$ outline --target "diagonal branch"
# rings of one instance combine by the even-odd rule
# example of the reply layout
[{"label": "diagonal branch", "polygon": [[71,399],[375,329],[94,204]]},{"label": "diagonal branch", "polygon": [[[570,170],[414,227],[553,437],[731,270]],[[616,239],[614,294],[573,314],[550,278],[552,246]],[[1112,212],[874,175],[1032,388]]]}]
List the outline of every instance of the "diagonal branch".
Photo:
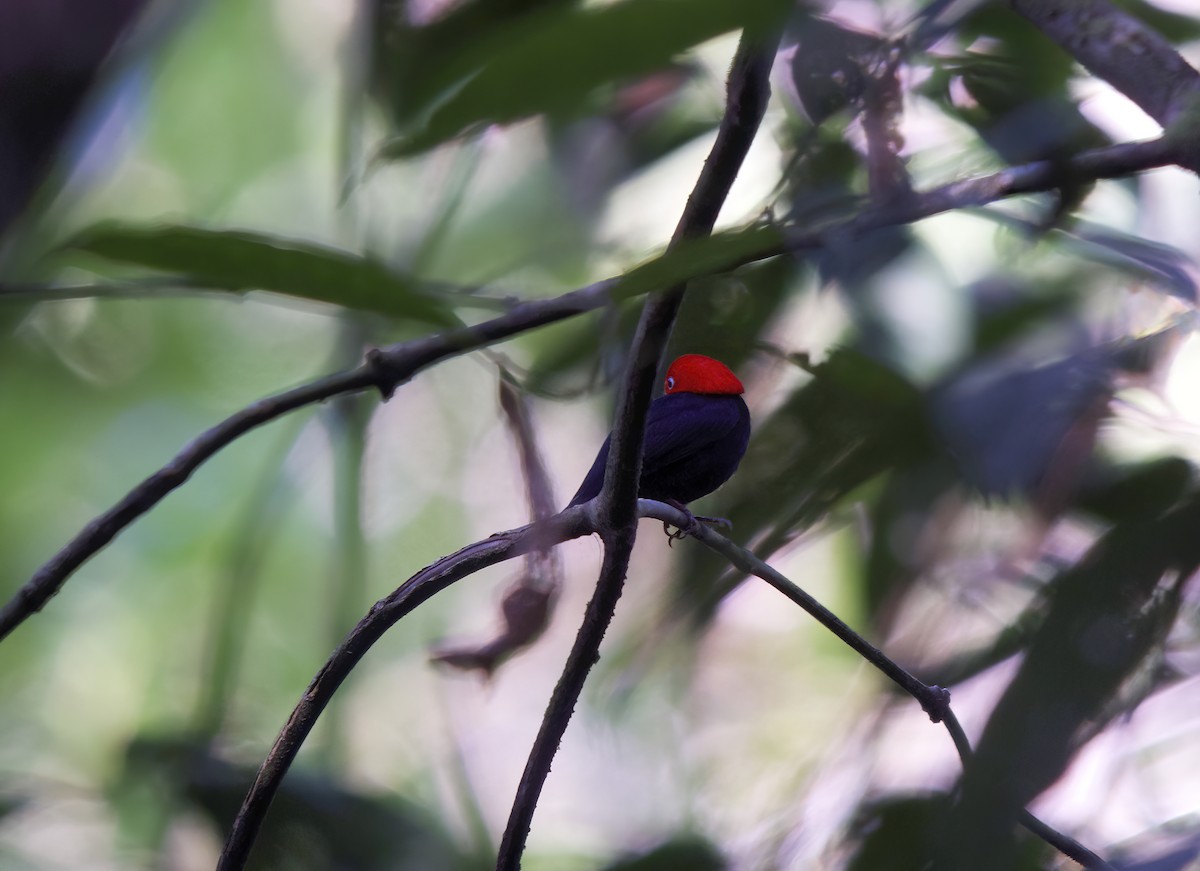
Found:
[{"label": "diagonal branch", "polygon": [[218,871],[233,871],[244,868],[268,809],[286,773],[307,736],[341,684],[377,640],[400,619],[450,585],[484,568],[522,555],[538,547],[580,537],[594,531],[584,508],[576,506],[543,522],[530,524],[469,545],[418,572],[388,596],[376,603],[332,654],[306,690],[261,766],[230,831],[217,867]]},{"label": "diagonal branch", "polygon": [[363,364],[346,372],[332,375],[253,403],[189,442],[169,463],[137,485],[121,501],[86,525],[74,538],[37,571],[0,611],[0,640],[47,603],[80,565],[97,553],[119,533],[183,483],[209,458],[248,432],[287,413],[340,395],[376,389],[387,398],[397,386],[431,365],[525,331],[601,307],[613,300],[616,282],[602,281],[549,300],[521,304],[505,315],[468,328],[435,335],[371,352]]},{"label": "diagonal branch", "polygon": [[[523,302],[504,315],[461,330],[439,334],[377,350],[361,367],[320,379],[251,404],[186,444],[168,464],[139,483],[118,503],[94,519],[32,576],[0,610],[0,641],[50,600],[76,569],[106,546],[113,538],[187,480],[206,461],[246,433],[292,411],[344,394],[378,389],[385,397],[426,367],[533,329],[598,309],[626,296],[619,279],[606,279],[552,299]],[[914,196],[898,207],[869,207],[848,218],[817,229],[787,231],[785,247],[767,240],[760,249],[740,253],[712,269],[713,275],[792,250],[820,249],[829,238],[849,239],[868,230],[913,222],[954,209],[982,205],[1010,196],[1054,189],[1065,171],[1079,181],[1117,177],[1181,162],[1188,146],[1176,136],[1091,150],[1059,165],[1044,161],[1009,168],[989,175],[953,182]],[[636,294],[651,289],[641,285]]]},{"label": "diagonal branch", "polygon": [[[724,557],[741,572],[754,575],[765,581],[812,616],[826,628],[918,702],[934,723],[944,723],[964,766],[972,755],[970,742],[950,706],[950,693],[943,688],[923,683],[856,632],[805,591],[751,552],[700,523],[690,527],[689,535]],[[1024,809],[1017,820],[1023,827],[1087,869],[1115,871],[1109,863],[1074,839],[1057,831]],[[639,500],[639,515],[663,521],[682,529],[688,522],[686,515],[674,507],[651,500]]]},{"label": "diagonal branch", "polygon": [[[636,538],[637,497],[641,468],[646,414],[662,356],[685,291],[682,284],[650,298],[644,307],[631,349],[615,421],[603,488],[596,498],[596,514],[605,549],[599,579],[559,681],[554,690],[519,784],[497,859],[497,871],[519,870],[534,812],[551,765],[592,666],[599,658],[599,646],[614,615]],[[729,74],[725,112],[715,142],[684,209],[670,244],[710,233],[763,118],[770,92],[769,75],[779,36],[764,41],[744,31]]]},{"label": "diagonal branch", "polygon": [[[499,609],[503,625],[499,633],[483,644],[442,647],[434,652],[430,660],[462,670],[478,670],[489,679],[500,664],[519,650],[532,644],[541,636],[550,622],[557,597],[562,585],[562,568],[557,552],[548,545],[544,547],[535,547],[525,554],[525,569],[505,592]],[[531,517],[534,522],[545,520],[556,513],[552,484],[543,461],[526,396],[513,381],[504,364],[500,363],[499,399],[504,415],[516,441],[525,482]]]},{"label": "diagonal branch", "polygon": [[1010,5],[1097,77],[1103,79],[1125,95],[1166,128],[1190,109],[1200,108],[1200,72],[1190,66],[1165,37],[1135,17],[1105,0],[1010,0]]}]

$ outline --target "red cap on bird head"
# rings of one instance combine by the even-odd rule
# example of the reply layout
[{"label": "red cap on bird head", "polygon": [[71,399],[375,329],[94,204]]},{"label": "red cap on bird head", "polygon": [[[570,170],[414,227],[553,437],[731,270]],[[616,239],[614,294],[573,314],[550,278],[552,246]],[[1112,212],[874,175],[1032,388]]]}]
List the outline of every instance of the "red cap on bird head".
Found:
[{"label": "red cap on bird head", "polygon": [[669,367],[664,385],[666,394],[681,393],[711,394],[726,395],[741,394],[745,391],[742,383],[726,365],[712,358],[697,354],[687,354],[679,357]]}]

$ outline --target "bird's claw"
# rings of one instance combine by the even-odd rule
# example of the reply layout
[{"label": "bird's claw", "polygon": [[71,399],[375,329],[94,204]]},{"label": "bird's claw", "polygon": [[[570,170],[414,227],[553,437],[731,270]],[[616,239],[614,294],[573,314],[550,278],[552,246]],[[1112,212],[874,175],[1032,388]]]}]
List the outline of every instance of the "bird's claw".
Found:
[{"label": "bird's claw", "polygon": [[706,525],[732,529],[732,522],[725,518],[694,515],[684,507],[680,505],[675,506],[687,516],[687,523],[681,527],[677,527],[673,533],[669,522],[663,520],[663,529],[668,538],[668,547],[673,547],[674,541],[684,539],[690,535],[694,536],[701,525]]},{"label": "bird's claw", "polygon": [[678,528],[672,532],[671,526],[667,521],[663,521],[663,528],[668,540],[669,547],[673,547],[674,541],[688,537],[688,531],[683,528]]}]

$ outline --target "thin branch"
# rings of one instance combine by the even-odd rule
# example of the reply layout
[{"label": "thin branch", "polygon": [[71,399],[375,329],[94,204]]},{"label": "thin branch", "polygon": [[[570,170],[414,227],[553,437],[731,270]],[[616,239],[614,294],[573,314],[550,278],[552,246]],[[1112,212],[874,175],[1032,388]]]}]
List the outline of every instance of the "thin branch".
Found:
[{"label": "thin branch", "polygon": [[[239,871],[244,867],[270,805],[298,751],[339,686],[377,640],[400,619],[450,585],[486,567],[521,556],[538,547],[555,544],[596,532],[597,520],[589,505],[573,507],[547,520],[498,534],[467,546],[416,573],[390,595],[376,603],[335,650],[305,691],[263,762],[230,831],[217,871]],[[969,742],[949,707],[946,691],[925,685],[852,630],[800,588],[750,552],[703,526],[693,536],[743,571],[763,579],[806,610],[928,709],[935,708],[965,761],[971,753]],[[1091,852],[1031,817],[1020,820],[1032,831],[1087,867],[1109,868]],[[635,503],[638,516],[680,525],[688,519],[678,508],[643,498]]]},{"label": "thin branch", "polygon": [[594,530],[585,506],[565,510],[543,523],[530,524],[469,545],[418,572],[388,596],[376,603],[332,654],[305,691],[261,766],[230,831],[217,867],[218,871],[233,871],[244,867],[269,807],[287,771],[307,736],[341,684],[377,640],[400,619],[450,585],[484,568],[522,555],[547,542],[558,543],[588,534]]},{"label": "thin branch", "polygon": [[848,218],[819,228],[785,231],[785,245],[790,250],[815,250],[824,247],[830,239],[852,239],[865,232],[885,227],[907,224],[950,211],[985,205],[1010,196],[1054,190],[1066,175],[1078,182],[1114,178],[1178,163],[1181,152],[1179,145],[1167,136],[1154,139],[1122,144],[1084,152],[1067,161],[1039,161],[1012,167],[987,175],[949,183],[905,199],[902,203],[883,207],[867,207]]},{"label": "thin branch", "polygon": [[[597,586],[551,699],[521,778],[498,853],[496,871],[517,871],[520,867],[533,815],[553,760],[592,666],[599,659],[599,649],[620,597],[636,535],[637,498],[641,469],[646,416],[661,360],[686,288],[682,284],[651,297],[644,307],[631,348],[618,405],[603,487],[595,502],[605,551]],[[671,241],[672,248],[683,239],[709,235],[762,121],[770,93],[769,74],[778,43],[778,34],[765,41],[744,31],[729,74],[725,112],[715,142],[684,209]]]},{"label": "thin branch", "polygon": [[[506,314],[470,327],[376,350],[363,365],[261,400],[241,410],[187,444],[167,465],[135,486],[120,502],[93,520],[33,575],[0,611],[0,641],[50,600],[77,568],[107,545],[114,537],[180,485],[208,459],[246,433],[289,412],[344,394],[377,388],[385,397],[424,368],[535,328],[593,311],[623,297],[619,279],[607,279],[550,299],[519,303]],[[816,230],[793,231],[786,234],[786,248],[775,244],[737,256],[711,271],[715,274],[793,250],[820,249],[830,238],[850,238],[868,230],[912,222],[958,208],[983,205],[1005,197],[1054,189],[1065,171],[1078,180],[1113,178],[1180,162],[1183,147],[1172,136],[1089,151],[1056,166],[1044,161],[1014,167],[986,176],[954,182],[915,196],[898,208],[866,208],[851,217]]]},{"label": "thin branch", "polygon": [[927,685],[897,664],[846,624],[818,601],[754,554],[701,524],[694,529],[690,528],[685,515],[673,507],[650,500],[640,500],[639,508],[642,516],[658,519],[682,529],[688,529],[688,534],[721,555],[741,572],[754,575],[765,581],[812,616],[826,628],[918,702],[934,723],[942,722],[948,709],[949,692],[941,687]]},{"label": "thin branch", "polygon": [[194,470],[218,451],[249,431],[288,412],[342,394],[371,387],[376,377],[366,366],[353,371],[324,378],[250,405],[190,442],[173,460],[138,485],[116,505],[86,525],[70,543],[43,565],[0,611],[0,639],[4,638],[25,619],[40,610],[77,568],[106,545],[122,530],[185,482]]},{"label": "thin branch", "polygon": [[[701,524],[688,534],[721,555],[742,572],[759,577],[798,605],[918,702],[933,722],[943,722],[965,767],[972,753],[969,740],[951,708],[949,692],[941,687],[926,685],[857,633],[811,596],[754,554]],[[1087,868],[1115,871],[1109,863],[1074,839],[1057,831],[1023,809],[1018,819],[1022,826],[1070,858]],[[689,520],[682,512],[666,504],[650,500],[639,500],[639,516],[658,519],[683,529]]]},{"label": "thin branch", "polygon": [[121,501],[86,525],[70,542],[43,565],[0,611],[0,641],[47,603],[81,564],[101,550],[119,533],[183,483],[207,460],[244,434],[287,413],[341,395],[377,388],[386,398],[401,384],[428,366],[525,331],[601,307],[613,299],[615,281],[601,281],[551,300],[520,304],[506,315],[460,330],[439,334],[373,351],[362,365],[255,402],[190,441],[169,463],[134,487]]},{"label": "thin branch", "polygon": [[[489,678],[502,662],[519,650],[532,644],[542,635],[550,621],[562,582],[561,562],[556,551],[547,544],[525,553],[525,569],[505,592],[500,607],[502,627],[498,634],[483,644],[447,646],[439,645],[431,657],[431,661],[462,670],[478,670]],[[503,364],[499,363],[500,372],[499,397],[501,407],[518,447],[532,521],[542,521],[556,514],[552,485],[543,461],[527,400]]]},{"label": "thin branch", "polygon": [[1166,38],[1134,16],[1103,0],[1010,0],[1010,5],[1091,72],[1120,91],[1166,128],[1191,108],[1196,108],[1200,93],[1200,72],[1189,65]]}]

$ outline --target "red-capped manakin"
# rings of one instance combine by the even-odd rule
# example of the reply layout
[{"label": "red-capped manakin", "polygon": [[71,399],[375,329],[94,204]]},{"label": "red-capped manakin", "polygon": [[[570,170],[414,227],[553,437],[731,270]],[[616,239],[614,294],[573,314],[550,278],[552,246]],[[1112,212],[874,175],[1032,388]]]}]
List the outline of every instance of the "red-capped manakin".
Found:
[{"label": "red-capped manakin", "polygon": [[[683,506],[712,492],[732,476],[745,453],[750,433],[749,411],[742,397],[743,385],[728,367],[714,359],[697,354],[679,356],[669,367],[664,384],[664,394],[650,405],[646,421],[643,462],[638,493],[641,497]],[[612,434],[606,439],[584,480],[568,507],[584,503],[595,497],[601,490]]]}]

